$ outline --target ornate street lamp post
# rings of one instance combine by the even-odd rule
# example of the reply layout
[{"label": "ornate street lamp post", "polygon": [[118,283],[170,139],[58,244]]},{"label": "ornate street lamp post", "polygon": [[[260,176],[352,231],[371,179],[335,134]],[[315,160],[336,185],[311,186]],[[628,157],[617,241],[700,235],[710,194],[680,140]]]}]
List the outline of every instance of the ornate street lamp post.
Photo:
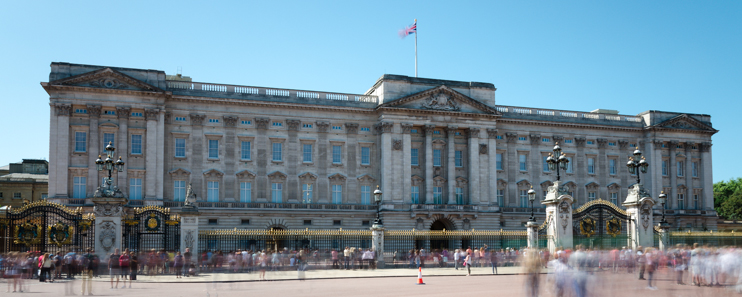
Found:
[{"label": "ornate street lamp post", "polygon": [[530,200],[531,211],[531,215],[529,219],[530,222],[535,222],[534,211],[533,204],[535,200],[536,194],[535,189],[534,191],[532,185],[530,189],[528,192],[527,191],[529,202]]},{"label": "ornate street lamp post", "polygon": [[380,204],[382,200],[382,192],[379,187],[379,185],[377,185],[377,189],[373,192],[374,198],[375,203],[376,201],[377,207],[377,211],[376,218],[374,224],[375,225],[382,225],[382,221],[380,217]]},{"label": "ornate street lamp post", "polygon": [[553,154],[550,153],[546,161],[548,165],[550,170],[556,170],[557,181],[561,180],[560,179],[560,169],[566,170],[568,166],[569,160],[563,152],[557,141],[553,149]]},{"label": "ornate street lamp post", "polygon": [[636,174],[637,184],[640,184],[640,173],[646,173],[649,165],[646,161],[644,156],[643,158],[641,151],[637,148],[633,153],[633,157],[629,156],[629,160],[627,164],[628,169],[631,174]]},{"label": "ornate street lamp post", "polygon": [[668,224],[665,218],[665,206],[667,199],[667,195],[666,195],[663,190],[659,196],[658,196],[660,203],[662,207],[662,217],[660,223],[662,225]]},{"label": "ornate street lamp post", "polygon": [[112,173],[115,170],[122,172],[124,168],[125,163],[120,156],[118,160],[114,162],[114,156],[115,148],[110,141],[109,143],[105,148],[107,157],[103,161],[100,154],[98,159],[95,161],[96,167],[98,171],[108,171],[108,177],[104,179],[103,183],[101,185],[96,191],[94,197],[114,197],[123,198],[123,195],[117,186],[113,186]]}]

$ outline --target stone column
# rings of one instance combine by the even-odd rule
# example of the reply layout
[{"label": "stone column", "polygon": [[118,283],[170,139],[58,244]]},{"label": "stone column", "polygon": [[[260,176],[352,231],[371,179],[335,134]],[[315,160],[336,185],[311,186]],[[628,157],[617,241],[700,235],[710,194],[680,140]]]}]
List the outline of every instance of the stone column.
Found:
[{"label": "stone column", "polygon": [[[377,133],[380,134],[381,171],[381,190],[388,193],[394,193],[392,178],[393,174],[394,174],[392,168],[393,164],[392,149],[392,134],[393,122],[379,122],[376,126]],[[393,199],[387,199],[392,201]]]},{"label": "stone column", "polygon": [[527,233],[527,247],[530,249],[538,249],[538,230],[539,226],[536,222],[530,221],[526,223]]},{"label": "stone column", "polygon": [[143,150],[145,151],[145,184],[144,188],[145,192],[144,199],[149,200],[154,200],[158,199],[156,189],[158,176],[163,174],[158,174],[157,159],[157,139],[158,141],[157,129],[159,117],[159,110],[155,109],[145,109],[146,127],[146,138]]},{"label": "stone column", "polygon": [[546,205],[547,235],[548,233],[548,248],[552,254],[560,247],[565,249],[573,247],[573,237],[572,208],[573,198],[569,195],[567,190],[563,185],[561,181],[556,181],[552,186],[548,188],[547,195],[542,204]]},{"label": "stone column", "polygon": [[[224,166],[224,176],[223,176],[225,199],[234,199],[231,201],[240,201],[238,188],[240,186],[236,184],[236,175],[235,177],[237,163],[240,159],[240,156],[235,156],[240,144],[236,144],[236,122],[238,121],[238,117],[234,116],[223,116],[223,121],[225,134],[224,141],[224,155],[225,157],[223,162]],[[181,237],[183,233],[181,230]]]},{"label": "stone column", "polygon": [[[192,173],[190,175],[190,184],[192,184],[192,189],[202,201],[206,201],[207,196],[205,189],[203,189],[204,184],[203,167],[205,162],[204,147],[205,149],[203,127],[203,122],[206,116],[197,114],[190,114],[191,131],[190,138],[187,142],[187,148],[189,145],[193,153],[187,157],[190,164],[190,169]],[[257,157],[257,162],[261,162],[261,159]]]},{"label": "stone column", "polygon": [[507,184],[508,188],[506,201],[502,204],[505,206],[512,206],[516,205],[517,188],[516,181],[517,174],[520,172],[518,164],[518,156],[516,150],[516,141],[518,138],[518,134],[509,132],[505,134],[507,143],[507,152],[506,161],[507,163],[505,168],[508,173],[507,178]]},{"label": "stone column", "polygon": [[433,203],[433,154],[432,141],[433,131],[436,127],[433,125],[424,125],[425,139],[425,190],[424,203],[429,204]]},{"label": "stone column", "polygon": [[328,153],[331,157],[331,147],[328,151],[328,132],[330,123],[325,121],[316,121],[317,132],[317,173],[318,175],[316,188],[315,192],[317,196],[314,200],[320,203],[330,203],[331,200],[328,194],[329,193],[328,166]]},{"label": "stone column", "polygon": [[[586,137],[575,137],[574,140],[577,148],[577,152],[575,158],[575,164],[573,164],[574,172],[576,176],[576,181],[582,181],[583,183],[587,180],[586,175],[587,173],[586,158],[584,150],[586,141]],[[575,188],[575,193],[576,197],[573,203],[576,203],[578,206],[586,202],[586,190],[584,184],[578,184]]]},{"label": "stone column", "polygon": [[158,158],[156,164],[157,162],[156,181],[156,196],[157,200],[156,205],[162,206],[164,198],[164,179],[166,172],[164,168],[165,152],[165,122],[165,114],[164,110],[159,110],[157,115],[158,119],[157,128],[157,154]]},{"label": "stone column", "polygon": [[[181,216],[180,244],[181,252],[185,252],[186,248],[188,248],[192,255],[192,261],[200,262],[199,241],[199,216],[200,214],[198,210],[195,206],[191,205],[192,206],[184,206],[181,210],[180,216]],[[200,265],[196,264],[197,268]]]},{"label": "stone column", "polygon": [[[607,193],[608,177],[610,174],[608,167],[608,161],[606,153],[607,139],[599,138],[596,139],[598,146],[599,150],[597,158],[597,168],[596,173],[598,177],[599,191],[596,198],[601,198],[605,200],[609,200]],[[616,165],[618,171],[618,161]]]},{"label": "stone column", "polygon": [[72,110],[72,106],[67,104],[56,104],[53,107],[56,112],[56,123],[52,123],[50,129],[54,142],[50,144],[50,164],[54,164],[54,172],[50,171],[50,184],[54,183],[54,187],[55,193],[48,193],[58,198],[69,198],[68,182],[69,176],[70,142],[70,127],[69,123]]},{"label": "stone column", "polygon": [[411,199],[411,175],[411,137],[410,133],[413,126],[411,123],[402,123],[401,126],[402,131],[403,151],[403,173],[402,175],[403,195],[400,202],[404,204]]},{"label": "stone column", "polygon": [[48,198],[53,198],[57,197],[56,186],[55,181],[60,177],[56,171],[57,166],[56,163],[59,160],[56,154],[58,145],[57,143],[59,139],[57,134],[58,120],[57,111],[56,105],[50,103],[50,122],[49,145],[49,156],[48,171],[49,175],[48,190]]},{"label": "stone column", "polygon": [[[629,146],[629,140],[619,140],[619,158],[617,158],[617,173],[620,178],[620,186],[618,194],[617,192],[618,197],[625,197],[627,193],[624,193],[624,189],[628,187],[628,169],[624,166],[625,162],[623,158],[628,150]],[[649,174],[652,175],[654,171],[651,171],[654,165],[650,162],[653,162],[654,158],[648,160],[650,163],[650,169]],[[617,205],[621,204],[620,198],[617,198]],[[652,154],[652,150],[648,150],[647,153]],[[610,199],[610,197],[607,198]]]},{"label": "stone column", "polygon": [[498,130],[494,129],[487,129],[488,141],[488,158],[489,162],[488,167],[489,176],[488,180],[489,186],[489,190],[486,195],[482,195],[488,198],[488,205],[496,205],[497,193],[497,175],[496,158],[497,150],[496,139]]},{"label": "stone column", "polygon": [[[116,113],[119,125],[116,148],[117,154],[123,158],[128,159],[129,146],[128,121],[130,114],[130,108],[126,107],[116,107]],[[128,174],[127,169],[129,165],[129,161],[127,160],[125,164],[125,169],[121,172],[117,172],[117,180],[116,185],[118,185],[120,190],[124,193],[125,197],[128,197],[128,187],[123,185],[128,185]]]},{"label": "stone column", "polygon": [[[447,145],[448,151],[447,174],[448,200],[447,204],[456,204],[455,193],[456,184],[455,163],[455,133],[458,127],[454,126],[447,126],[447,139],[448,137]],[[470,188],[474,185],[470,184]]]},{"label": "stone column", "polygon": [[469,179],[468,183],[469,187],[469,201],[471,205],[480,204],[480,196],[479,177],[480,173],[479,154],[479,139],[480,129],[476,127],[470,127],[468,130],[469,141],[468,145],[469,161]]},{"label": "stone column", "polygon": [[670,160],[668,166],[668,175],[670,178],[670,193],[665,193],[668,195],[667,204],[667,209],[675,209],[677,206],[677,168],[676,149],[679,142],[674,140],[669,142],[670,150]]},{"label": "stone column", "polygon": [[713,190],[712,167],[712,157],[711,150],[712,142],[702,142],[699,147],[701,154],[701,164],[700,173],[703,190],[702,198],[699,202],[699,209],[712,210],[714,205],[713,202]]},{"label": "stone column", "polygon": [[685,142],[684,145],[686,159],[685,160],[685,171],[684,173],[686,190],[684,199],[685,203],[684,208],[689,210],[692,203],[692,198],[694,186],[693,187],[692,164],[693,161],[692,156],[692,152],[691,148],[695,144],[691,142]]},{"label": "stone column", "polygon": [[[88,105],[87,108],[89,119],[88,148],[88,172],[86,186],[87,194],[86,192],[86,197],[92,197],[97,188],[100,184],[98,179],[99,173],[96,169],[95,162],[102,151],[104,151],[105,146],[101,147],[102,145],[99,139],[99,120],[101,112],[101,105]],[[112,159],[117,160],[116,154]],[[107,157],[101,156],[103,160]],[[87,200],[86,203],[91,201]]]},{"label": "stone column", "polygon": [[372,233],[372,246],[376,254],[376,267],[381,269],[385,267],[384,253],[384,229],[383,225],[379,224],[375,224],[371,227]]},{"label": "stone column", "polygon": [[632,249],[636,250],[638,246],[647,247],[653,246],[654,241],[653,218],[653,207],[655,203],[648,193],[644,188],[642,184],[634,184],[630,189],[626,199],[623,204],[626,208],[627,215],[630,217],[627,223],[628,237],[628,244]]},{"label": "stone column", "polygon": [[667,223],[658,223],[660,240],[659,241],[659,249],[664,252],[665,251],[670,247],[673,246],[670,244],[669,237],[669,233],[670,225]]},{"label": "stone column", "polygon": [[[347,137],[346,141],[347,153],[347,171],[348,178],[346,182],[346,192],[351,203],[360,203],[360,193],[359,182],[357,178],[358,174],[359,158],[360,152],[357,135],[359,124],[357,123],[345,123],[345,130]],[[373,203],[373,194],[370,201]],[[372,191],[376,188],[372,186]],[[356,201],[358,202],[351,202]]]},{"label": "stone column", "polygon": [[663,162],[662,153],[662,140],[655,139],[650,142],[647,142],[647,148],[640,148],[646,150],[651,154],[653,158],[649,160],[651,162],[648,169],[652,177],[651,185],[650,190],[650,194],[656,197],[663,191],[662,160]]},{"label": "stone column", "polygon": [[93,198],[95,218],[95,253],[102,259],[114,252],[115,248],[122,248],[122,219],[125,215],[124,206],[128,200],[124,198]]}]

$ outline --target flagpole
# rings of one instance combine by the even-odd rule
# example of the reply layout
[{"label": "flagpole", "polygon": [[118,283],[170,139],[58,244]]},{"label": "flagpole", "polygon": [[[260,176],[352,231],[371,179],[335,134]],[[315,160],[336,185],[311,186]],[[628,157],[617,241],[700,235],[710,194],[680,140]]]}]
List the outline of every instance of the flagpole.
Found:
[{"label": "flagpole", "polygon": [[[418,32],[417,27],[415,30],[415,77],[418,77],[417,54],[417,40]],[[414,23],[416,27],[416,25],[417,20],[415,18]]]}]

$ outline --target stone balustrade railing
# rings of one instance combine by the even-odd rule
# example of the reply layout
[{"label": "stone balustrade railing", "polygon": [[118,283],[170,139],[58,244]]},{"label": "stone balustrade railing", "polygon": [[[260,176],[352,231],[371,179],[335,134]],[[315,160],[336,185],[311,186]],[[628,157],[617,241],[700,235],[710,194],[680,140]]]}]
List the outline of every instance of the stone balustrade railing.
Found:
[{"label": "stone balustrade railing", "polygon": [[351,94],[333,93],[299,90],[258,87],[248,86],[242,86],[218,84],[194,82],[172,81],[167,81],[168,90],[204,91],[211,92],[232,93],[254,95],[260,95],[280,97],[310,99],[327,100],[351,101],[373,103],[378,104],[378,96]]},{"label": "stone balustrade railing", "polygon": [[550,117],[577,118],[575,119],[605,120],[609,121],[642,123],[642,118],[638,116],[618,115],[586,112],[570,111],[546,109],[529,108],[525,107],[503,106],[497,106],[496,109],[502,113],[513,113],[527,115],[536,115]]}]

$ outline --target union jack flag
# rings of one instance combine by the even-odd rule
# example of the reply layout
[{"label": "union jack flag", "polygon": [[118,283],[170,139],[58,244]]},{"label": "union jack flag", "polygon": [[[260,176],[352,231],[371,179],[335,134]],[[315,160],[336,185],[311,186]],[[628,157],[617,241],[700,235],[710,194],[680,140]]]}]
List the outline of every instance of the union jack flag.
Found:
[{"label": "union jack flag", "polygon": [[417,30],[416,25],[416,21],[414,24],[410,26],[400,30],[399,33],[400,38],[403,38],[409,35],[414,34],[415,34]]}]

